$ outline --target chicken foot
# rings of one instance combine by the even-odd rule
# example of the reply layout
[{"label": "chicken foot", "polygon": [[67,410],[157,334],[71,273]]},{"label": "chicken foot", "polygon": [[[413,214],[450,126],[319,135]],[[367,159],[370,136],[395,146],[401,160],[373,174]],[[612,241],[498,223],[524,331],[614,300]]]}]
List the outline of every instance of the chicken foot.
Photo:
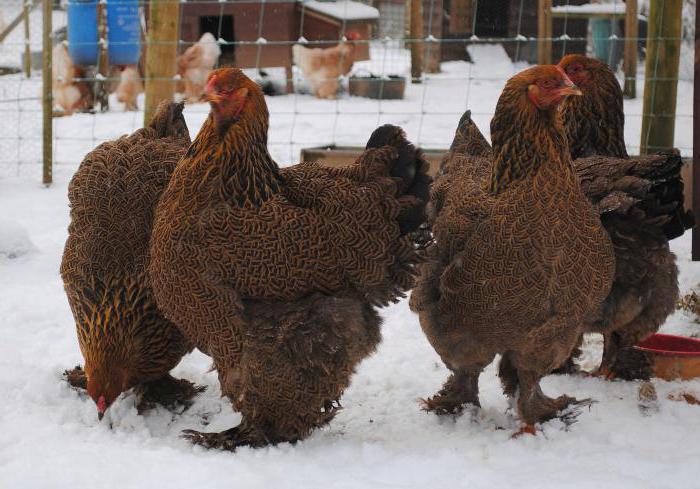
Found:
[{"label": "chicken foot", "polygon": [[556,418],[560,419],[567,425],[572,424],[580,413],[579,409],[566,409],[570,407],[589,405],[593,403],[591,399],[578,400],[570,396],[562,395],[555,399],[547,396],[543,393],[539,384],[540,376],[532,372],[527,372],[518,371],[519,386],[517,404],[519,414],[524,423],[529,425],[550,420]]},{"label": "chicken foot", "polygon": [[193,403],[193,398],[205,390],[207,386],[198,386],[193,383],[183,379],[177,379],[168,374],[160,379],[152,382],[142,384],[134,388],[135,392],[140,395],[140,400],[137,406],[139,414],[147,410],[154,408],[157,403],[168,409],[173,409],[181,405],[186,411]]},{"label": "chicken foot", "polygon": [[85,372],[79,364],[73,369],[69,370],[65,370],[63,374],[63,378],[74,388],[80,390],[87,390],[87,378]]},{"label": "chicken foot", "polygon": [[454,415],[459,414],[464,410],[465,406],[470,404],[476,407],[480,407],[478,392],[478,380],[481,369],[473,370],[456,370],[447,380],[440,391],[430,398],[422,400],[423,408],[426,411],[433,412],[438,415],[443,415],[450,414]]},{"label": "chicken foot", "polygon": [[194,444],[202,446],[208,449],[216,449],[232,451],[241,446],[260,447],[285,441],[295,442],[298,440],[276,440],[268,438],[262,430],[252,427],[243,421],[240,425],[221,432],[214,432],[206,433],[193,430],[183,430],[181,437],[189,441]]}]

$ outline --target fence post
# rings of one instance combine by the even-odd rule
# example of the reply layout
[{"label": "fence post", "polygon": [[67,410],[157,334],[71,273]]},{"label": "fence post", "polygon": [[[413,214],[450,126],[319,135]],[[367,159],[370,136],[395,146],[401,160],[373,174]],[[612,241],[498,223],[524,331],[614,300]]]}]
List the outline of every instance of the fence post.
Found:
[{"label": "fence post", "polygon": [[423,17],[423,0],[407,0],[408,6],[410,13],[410,19],[409,38],[411,43],[410,47],[411,59],[411,73],[412,83],[421,83],[422,70],[423,64],[423,41],[424,36]]},{"label": "fence post", "polygon": [[637,53],[638,45],[638,13],[637,0],[626,0],[625,4],[626,8],[625,17],[625,33],[624,56],[624,72],[625,76],[624,89],[624,95],[629,98],[636,98],[636,92]]},{"label": "fence post", "polygon": [[50,185],[52,181],[52,110],[53,106],[52,93],[52,47],[51,42],[52,20],[52,8],[53,0],[43,0],[43,39],[42,46],[43,50],[42,57],[42,95],[43,117],[43,176],[42,180],[45,185]]},{"label": "fence post", "polygon": [[99,104],[100,108],[100,112],[106,112],[109,108],[109,94],[108,87],[110,83],[109,76],[109,63],[108,56],[107,35],[106,2],[99,2],[97,7],[98,21],[99,52],[98,59],[97,72],[99,76],[96,76],[94,87],[95,99],[92,104]]},{"label": "fence post", "polygon": [[147,34],[147,41],[145,75],[145,98],[144,125],[148,124],[159,103],[163,100],[172,100],[175,92],[176,57],[177,55],[180,0],[152,0],[149,5],[149,16]]},{"label": "fence post", "polygon": [[652,0],[650,6],[647,40],[647,55],[645,69],[645,77],[640,154],[673,149],[675,123],[676,101],[679,64],[682,15],[682,0]]},{"label": "fence post", "polygon": [[538,0],[538,27],[537,54],[538,64],[552,64],[552,16],[551,12],[552,4],[552,0]]},{"label": "fence post", "polygon": [[32,61],[31,56],[30,37],[30,33],[29,16],[31,7],[31,3],[29,0],[25,0],[23,8],[25,47],[24,51],[25,55],[24,63],[23,64],[26,77],[29,78],[31,77],[31,65]]},{"label": "fence post", "polygon": [[[697,214],[700,213],[700,105],[700,62],[697,50],[696,52],[694,63],[694,81],[693,116],[693,143],[692,176],[693,211]],[[692,261],[700,261],[700,219],[698,219],[692,231]],[[696,50],[700,45],[700,2],[696,2],[695,44]]]}]

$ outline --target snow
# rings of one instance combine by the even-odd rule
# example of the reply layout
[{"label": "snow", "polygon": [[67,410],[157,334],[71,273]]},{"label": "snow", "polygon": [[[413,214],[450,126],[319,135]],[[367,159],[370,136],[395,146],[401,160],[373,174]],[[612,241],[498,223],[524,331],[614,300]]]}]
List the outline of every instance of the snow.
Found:
[{"label": "snow", "polygon": [[606,4],[594,3],[579,5],[570,5],[556,6],[551,9],[552,13],[559,13],[594,14],[598,15],[605,14],[625,14],[625,3],[619,2]]},{"label": "snow", "polygon": [[328,1],[312,0],[302,0],[303,7],[338,19],[349,21],[360,20],[379,19],[379,10],[363,3],[347,0]]},{"label": "snow", "polygon": [[16,222],[11,220],[7,220],[0,216],[0,261],[7,259],[14,259],[28,253],[34,249],[34,247],[25,228]]},{"label": "snow", "polygon": [[[98,422],[93,401],[69,388],[61,378],[62,371],[82,362],[71,314],[58,271],[68,224],[67,184],[83,155],[100,142],[134,130],[141,125],[142,112],[124,113],[114,100],[112,112],[95,115],[81,114],[53,120],[56,133],[54,185],[41,186],[36,99],[0,105],[0,125],[23,139],[0,139],[0,372],[0,488],[125,488],[155,487],[182,488],[429,488],[436,487],[493,488],[660,488],[697,487],[697,455],[700,451],[700,419],[698,407],[666,398],[681,390],[700,396],[700,380],[681,382],[653,381],[658,393],[658,411],[646,417],[638,410],[638,383],[565,376],[548,376],[542,386],[549,395],[565,394],[597,400],[568,431],[559,420],[544,424],[540,436],[509,439],[518,422],[501,392],[493,364],[484,371],[480,381],[482,410],[472,416],[439,418],[421,411],[417,399],[434,394],[448,375],[404,300],[380,311],[384,319],[383,340],[377,352],[361,364],[342,400],[344,408],[332,423],[298,444],[225,453],[193,447],[179,437],[181,429],[223,430],[240,420],[220,394],[216,374],[208,371],[211,361],[200,352],[186,356],[173,374],[209,387],[188,411],[176,415],[161,409],[138,416],[133,394],[124,395],[110,409],[103,422]],[[402,125],[411,139],[427,147],[448,147],[461,112],[469,107],[485,135],[503,81],[525,66],[512,64],[497,45],[473,45],[468,49],[476,63],[444,62],[441,74],[426,75],[423,84],[408,85],[404,101],[373,101],[344,95],[334,102],[300,94],[267,98],[271,115],[270,143],[273,156],[283,165],[296,161],[301,147],[329,144],[363,145],[373,128],[387,121]],[[372,60],[355,66],[377,74],[407,74],[408,54],[389,41],[372,43]],[[688,156],[692,151],[692,79],[679,82],[675,144]],[[700,283],[700,263],[690,262],[690,233],[671,243],[678,258],[682,294]],[[627,142],[631,153],[638,152],[642,100],[625,100]],[[20,93],[38,93],[38,82],[0,76],[0,100],[12,99]],[[675,312],[662,328],[662,332],[700,336],[700,326],[685,313]],[[601,357],[600,337],[587,337],[582,365],[590,370]],[[187,121],[194,136],[207,115],[206,105],[187,106]],[[643,69],[640,65],[638,91],[643,85]]]}]

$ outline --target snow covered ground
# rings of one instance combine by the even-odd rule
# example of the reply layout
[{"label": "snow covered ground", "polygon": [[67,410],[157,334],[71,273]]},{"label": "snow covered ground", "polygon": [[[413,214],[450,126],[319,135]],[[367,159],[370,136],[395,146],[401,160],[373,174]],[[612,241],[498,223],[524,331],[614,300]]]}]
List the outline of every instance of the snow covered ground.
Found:
[{"label": "snow covered ground", "polygon": [[[448,374],[423,335],[405,300],[384,310],[383,341],[377,353],[363,362],[341,402],[345,407],[331,424],[301,443],[226,454],[195,448],[179,438],[181,429],[221,430],[235,425],[239,418],[220,395],[216,374],[207,372],[211,361],[199,352],[187,356],[173,373],[209,387],[189,411],[176,415],[161,409],[137,416],[133,394],[125,395],[114,404],[103,421],[98,422],[93,401],[73,391],[61,378],[62,371],[82,362],[71,314],[57,273],[68,224],[67,184],[80,159],[98,142],[139,128],[141,114],[115,111],[106,114],[73,116],[55,120],[56,154],[55,184],[48,188],[41,187],[35,149],[21,147],[34,141],[32,133],[8,149],[0,144],[0,456],[0,488],[120,488],[143,487],[192,488],[422,488],[445,487],[484,488],[510,487],[535,488],[700,488],[697,459],[700,452],[700,407],[667,399],[668,395],[681,390],[700,396],[700,382],[654,382],[659,396],[659,411],[645,417],[638,408],[638,383],[550,375],[542,384],[547,393],[597,399],[568,431],[559,420],[544,424],[540,436],[509,439],[518,422],[500,391],[493,364],[481,375],[481,411],[474,416],[440,418],[420,411],[417,400],[435,393]],[[432,148],[448,146],[461,111],[469,107],[485,133],[503,81],[523,66],[513,66],[498,48],[486,46],[471,53],[476,63],[443,63],[443,71],[423,84],[408,86],[406,100],[381,102],[345,97],[337,101],[320,101],[304,94],[268,98],[271,114],[271,151],[283,165],[297,160],[300,147],[332,143],[362,145],[375,126],[388,121],[404,126],[410,138]],[[676,143],[688,156],[692,148],[692,82],[679,83]],[[690,262],[690,234],[671,243],[679,259],[681,289],[684,293],[700,282],[700,264]],[[638,152],[641,100],[626,101],[626,134],[631,153]],[[373,48],[373,60],[359,66],[384,73],[403,72],[406,60],[383,56],[381,43]],[[664,332],[700,336],[700,326],[678,311],[663,325]],[[32,100],[2,107],[0,124],[18,124],[35,110]],[[206,116],[207,107],[199,104],[185,110],[193,136]],[[583,367],[591,368],[600,356],[600,338],[591,337],[586,345]]]}]

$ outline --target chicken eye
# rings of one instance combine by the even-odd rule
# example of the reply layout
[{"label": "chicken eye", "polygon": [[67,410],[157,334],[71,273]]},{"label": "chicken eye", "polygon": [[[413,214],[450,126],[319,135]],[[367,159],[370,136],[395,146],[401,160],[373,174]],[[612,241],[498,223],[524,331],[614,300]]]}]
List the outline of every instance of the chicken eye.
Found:
[{"label": "chicken eye", "polygon": [[551,79],[546,79],[541,82],[541,86],[546,89],[552,89],[556,87],[557,86],[557,82],[555,80]]}]

